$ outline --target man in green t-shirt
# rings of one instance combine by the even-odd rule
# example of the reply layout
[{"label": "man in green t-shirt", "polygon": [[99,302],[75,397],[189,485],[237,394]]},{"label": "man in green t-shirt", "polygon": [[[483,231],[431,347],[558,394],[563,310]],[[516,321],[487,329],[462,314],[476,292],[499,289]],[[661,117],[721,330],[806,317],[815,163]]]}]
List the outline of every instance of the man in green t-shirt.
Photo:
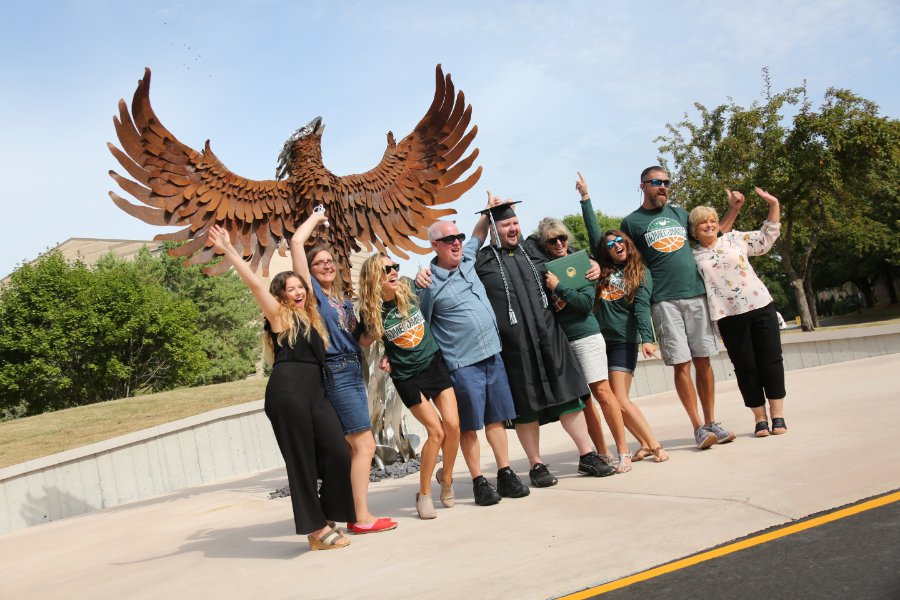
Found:
[{"label": "man in green t-shirt", "polygon": [[[642,171],[639,186],[643,193],[643,204],[623,220],[620,227],[635,243],[652,275],[651,315],[664,363],[673,367],[676,390],[692,424],[697,448],[704,449],[716,443],[728,443],[736,436],[721,426],[714,418],[714,377],[709,357],[719,353],[708,310],[705,289],[688,242],[688,214],[685,209],[668,205],[669,177],[663,167],[653,166]],[[744,198],[729,196],[731,206],[719,226],[723,233],[730,230]],[[696,371],[696,388],[691,378],[691,363]],[[703,414],[702,421],[697,409],[698,391]]]}]

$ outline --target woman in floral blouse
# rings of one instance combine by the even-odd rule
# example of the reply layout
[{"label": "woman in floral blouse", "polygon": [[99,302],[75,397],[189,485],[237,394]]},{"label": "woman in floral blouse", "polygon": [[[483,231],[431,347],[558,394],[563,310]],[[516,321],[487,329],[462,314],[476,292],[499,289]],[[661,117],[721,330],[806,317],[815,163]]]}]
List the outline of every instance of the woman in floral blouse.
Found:
[{"label": "woman in floral blouse", "polygon": [[[719,222],[715,209],[704,206],[694,208],[688,216],[692,234],[699,243],[692,250],[706,287],[710,316],[718,325],[719,331],[733,365],[744,403],[752,410],[755,420],[755,436],[766,437],[770,432],[766,409],[767,397],[771,416],[771,434],[782,434],[786,432],[783,403],[785,395],[784,372],[778,320],[771,295],[750,264],[747,256],[759,256],[768,252],[780,234],[780,206],[777,198],[757,187],[755,193],[769,204],[769,213],[760,230],[751,232],[732,231],[719,237]],[[728,191],[730,197],[741,193]]]}]

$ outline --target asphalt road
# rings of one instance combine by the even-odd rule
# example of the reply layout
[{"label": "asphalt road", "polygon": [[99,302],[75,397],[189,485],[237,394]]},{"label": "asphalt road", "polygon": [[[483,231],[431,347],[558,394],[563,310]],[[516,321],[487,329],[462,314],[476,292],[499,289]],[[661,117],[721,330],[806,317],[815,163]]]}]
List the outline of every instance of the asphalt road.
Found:
[{"label": "asphalt road", "polygon": [[[670,564],[675,570],[621,588],[592,595],[578,594],[577,598],[602,598],[606,600],[644,600],[651,598],[703,600],[755,598],[770,600],[785,599],[900,600],[900,496],[895,492],[879,498],[895,497],[890,503],[813,526],[807,529],[713,558],[694,565],[678,568],[678,560]],[[842,507],[783,526],[769,529],[734,541],[753,540],[819,518],[849,508]],[[733,542],[716,548],[726,552]],[[867,501],[862,501],[849,506],[855,507]]]}]

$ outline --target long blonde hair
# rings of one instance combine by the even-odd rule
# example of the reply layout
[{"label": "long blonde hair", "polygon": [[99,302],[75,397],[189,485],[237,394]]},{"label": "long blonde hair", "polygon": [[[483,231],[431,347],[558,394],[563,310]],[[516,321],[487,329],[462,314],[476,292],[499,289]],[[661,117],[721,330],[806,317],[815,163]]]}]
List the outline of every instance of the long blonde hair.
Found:
[{"label": "long blonde hair", "polygon": [[[386,255],[382,253],[376,253],[369,257],[362,265],[359,278],[360,310],[360,316],[367,332],[376,339],[382,338],[384,334],[384,326],[381,315],[383,304],[381,288],[383,275],[385,274],[382,259]],[[405,320],[409,316],[410,307],[418,303],[415,294],[404,281],[397,288],[395,298],[397,309]]]},{"label": "long blonde hair", "polygon": [[[279,301],[279,320],[283,330],[276,334],[277,340],[280,345],[287,345],[293,348],[296,343],[298,334],[302,334],[305,339],[309,342],[311,329],[315,329],[321,338],[326,349],[329,345],[329,336],[316,305],[315,298],[313,292],[303,279],[293,271],[285,271],[278,274],[272,279],[269,290],[270,294]],[[285,298],[286,281],[292,277],[297,278],[306,292],[306,300],[303,308],[297,308]],[[274,347],[271,336],[266,334],[271,330],[270,324],[266,321],[264,339],[265,359],[271,364],[274,360]]]}]

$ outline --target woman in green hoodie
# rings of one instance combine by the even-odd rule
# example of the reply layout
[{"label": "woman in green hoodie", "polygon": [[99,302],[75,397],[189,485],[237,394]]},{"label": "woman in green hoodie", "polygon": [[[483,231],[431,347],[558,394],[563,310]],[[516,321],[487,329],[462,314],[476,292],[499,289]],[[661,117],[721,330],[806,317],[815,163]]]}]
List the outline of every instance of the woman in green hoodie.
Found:
[{"label": "woman in green hoodie", "polygon": [[587,183],[579,172],[575,187],[581,196],[581,206],[593,257],[601,265],[601,275],[597,285],[595,314],[606,344],[610,385],[622,410],[625,426],[640,443],[640,447],[631,460],[639,461],[653,454],[655,462],[666,462],[668,455],[656,438],[641,410],[629,397],[639,347],[646,358],[657,357],[650,314],[650,298],[652,282],[649,270],[644,267],[641,255],[629,237],[619,230],[610,230],[601,234],[588,192]]}]

